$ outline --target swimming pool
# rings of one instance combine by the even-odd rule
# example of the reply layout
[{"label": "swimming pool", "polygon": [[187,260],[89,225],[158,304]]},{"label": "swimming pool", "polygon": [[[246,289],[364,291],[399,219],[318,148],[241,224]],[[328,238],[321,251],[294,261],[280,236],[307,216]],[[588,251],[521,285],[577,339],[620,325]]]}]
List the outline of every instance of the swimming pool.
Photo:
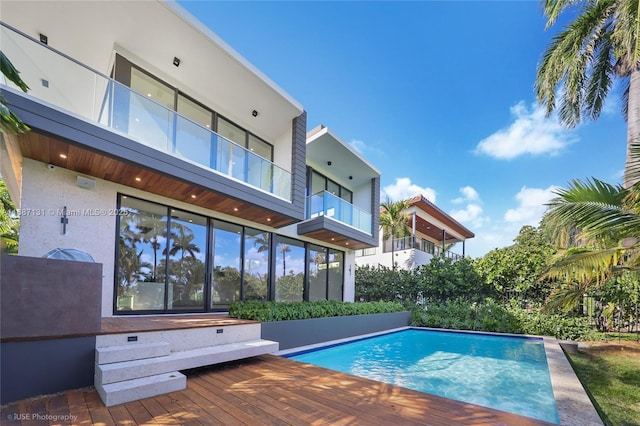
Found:
[{"label": "swimming pool", "polygon": [[415,329],[409,329],[304,352],[286,355],[291,359],[403,387],[552,422],[559,423],[558,413],[551,382],[542,338],[508,337],[485,334]]}]

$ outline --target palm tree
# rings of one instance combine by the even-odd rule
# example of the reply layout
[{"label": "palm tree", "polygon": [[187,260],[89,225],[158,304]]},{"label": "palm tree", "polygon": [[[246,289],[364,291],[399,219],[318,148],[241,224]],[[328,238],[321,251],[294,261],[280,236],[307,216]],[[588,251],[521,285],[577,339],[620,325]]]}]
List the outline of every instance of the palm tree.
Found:
[{"label": "palm tree", "polygon": [[392,202],[388,199],[381,205],[382,210],[380,214],[380,227],[383,233],[383,240],[391,239],[392,267],[395,270],[394,238],[399,238],[409,235],[410,231],[408,224],[409,214],[405,212],[409,208],[409,204],[408,200],[404,200]]},{"label": "palm tree", "polygon": [[626,272],[638,273],[640,267],[640,182],[628,189],[620,185],[611,185],[593,178],[586,181],[574,180],[568,188],[557,191],[557,197],[550,202],[550,209],[544,220],[546,228],[552,228],[549,233],[556,236],[556,243],[564,247],[555,258],[551,267],[541,277],[564,280],[565,284],[552,292],[548,308],[574,306],[584,293],[612,277],[617,277]]},{"label": "palm tree", "polygon": [[[548,19],[546,29],[555,24],[559,16],[568,9],[573,9],[577,5],[582,5],[582,13],[571,23],[555,36],[545,52],[537,74],[535,85],[538,101],[544,105],[549,115],[558,108],[561,122],[569,127],[574,127],[585,118],[597,119],[601,112],[605,99],[613,87],[613,81],[617,78],[621,80],[625,89],[622,96],[623,112],[627,121],[627,152],[624,186],[628,188],[636,182],[627,175],[632,160],[630,150],[633,141],[640,140],[640,72],[638,68],[640,57],[640,46],[638,18],[640,7],[637,0],[543,0],[544,13]],[[561,87],[559,107],[556,103],[557,89]]]}]

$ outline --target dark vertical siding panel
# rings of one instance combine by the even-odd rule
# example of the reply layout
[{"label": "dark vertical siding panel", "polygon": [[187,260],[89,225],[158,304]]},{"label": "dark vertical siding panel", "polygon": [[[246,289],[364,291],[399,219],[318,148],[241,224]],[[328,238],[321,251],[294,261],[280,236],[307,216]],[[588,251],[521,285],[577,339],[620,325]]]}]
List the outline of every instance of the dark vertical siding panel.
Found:
[{"label": "dark vertical siding panel", "polygon": [[301,115],[293,119],[292,144],[292,162],[291,166],[292,176],[292,202],[296,211],[304,211],[304,201],[306,182],[306,110]]},{"label": "dark vertical siding panel", "polygon": [[372,228],[372,236],[377,243],[379,236],[379,225],[380,203],[380,177],[375,177],[377,178],[372,179],[371,188],[372,191],[371,196]]}]

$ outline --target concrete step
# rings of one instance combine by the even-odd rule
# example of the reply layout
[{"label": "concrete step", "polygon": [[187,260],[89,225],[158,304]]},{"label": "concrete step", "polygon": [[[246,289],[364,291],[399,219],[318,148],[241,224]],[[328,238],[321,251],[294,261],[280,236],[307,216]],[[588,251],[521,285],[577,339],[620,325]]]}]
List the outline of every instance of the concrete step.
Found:
[{"label": "concrete step", "polygon": [[278,342],[259,339],[255,340],[200,348],[177,352],[173,352],[169,355],[155,358],[126,361],[108,364],[96,365],[95,383],[102,385],[150,376],[199,367],[270,353],[276,353],[279,348]]},{"label": "concrete step", "polygon": [[103,347],[96,348],[96,354],[95,359],[97,365],[144,359],[170,355],[170,344],[163,342],[156,343],[133,343],[126,345]]},{"label": "concrete step", "polygon": [[114,383],[104,385],[96,384],[96,389],[102,400],[107,407],[167,393],[182,390],[186,388],[186,376],[179,372],[175,371],[166,373]]}]

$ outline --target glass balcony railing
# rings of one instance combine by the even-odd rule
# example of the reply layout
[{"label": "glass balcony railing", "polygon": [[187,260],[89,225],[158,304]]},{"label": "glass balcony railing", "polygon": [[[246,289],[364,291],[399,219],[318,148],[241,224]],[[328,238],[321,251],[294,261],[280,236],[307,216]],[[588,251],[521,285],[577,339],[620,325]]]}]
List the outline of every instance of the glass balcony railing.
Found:
[{"label": "glass balcony railing", "polygon": [[[30,88],[28,95],[71,113],[119,132],[140,143],[262,190],[289,201],[291,200],[291,174],[268,160],[200,125],[151,99],[12,28],[0,22],[0,48],[20,73],[21,77]],[[0,80],[3,85],[14,86],[9,82]]]},{"label": "glass balcony railing", "polygon": [[[442,247],[426,240],[418,241],[412,236],[406,236],[408,237],[397,238],[386,240],[383,244],[383,253],[387,253],[392,251],[398,251],[414,249],[433,255],[435,257],[443,255]],[[460,260],[462,256],[447,250],[444,252],[444,256],[456,261]]]},{"label": "glass balcony railing", "polygon": [[359,208],[327,191],[323,191],[307,197],[306,210],[306,218],[308,219],[320,216],[329,217],[371,235],[372,233],[372,216]]}]

